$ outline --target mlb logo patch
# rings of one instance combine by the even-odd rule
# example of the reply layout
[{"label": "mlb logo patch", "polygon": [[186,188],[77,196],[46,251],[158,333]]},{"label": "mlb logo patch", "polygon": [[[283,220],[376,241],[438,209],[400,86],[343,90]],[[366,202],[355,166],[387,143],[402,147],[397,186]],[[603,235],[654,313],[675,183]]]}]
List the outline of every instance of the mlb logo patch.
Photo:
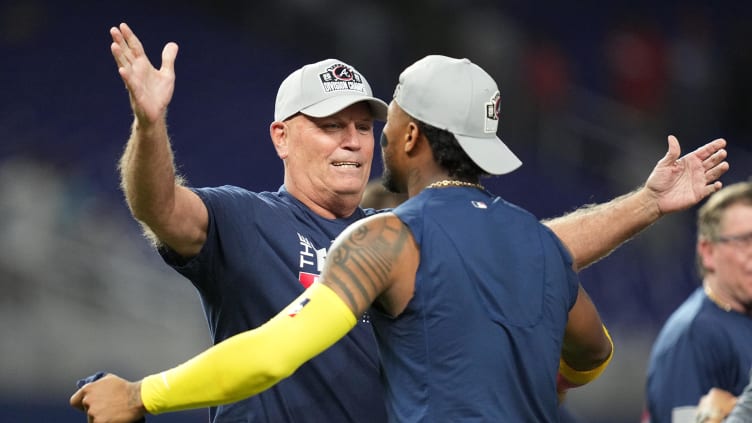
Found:
[{"label": "mlb logo patch", "polygon": [[487,209],[488,207],[486,203],[481,201],[471,201],[471,204],[476,208],[483,209]]},{"label": "mlb logo patch", "polygon": [[310,302],[310,298],[305,298],[292,309],[288,314],[289,317],[294,317]]}]

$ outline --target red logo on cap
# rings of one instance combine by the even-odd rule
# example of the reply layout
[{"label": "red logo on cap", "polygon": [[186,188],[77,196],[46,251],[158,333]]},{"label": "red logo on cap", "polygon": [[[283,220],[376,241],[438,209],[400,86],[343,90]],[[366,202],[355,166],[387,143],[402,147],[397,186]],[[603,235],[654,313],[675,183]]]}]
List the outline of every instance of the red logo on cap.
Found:
[{"label": "red logo on cap", "polygon": [[331,69],[331,72],[335,78],[335,79],[345,81],[349,81],[354,79],[354,73],[352,69],[346,66],[342,65],[337,65]]}]

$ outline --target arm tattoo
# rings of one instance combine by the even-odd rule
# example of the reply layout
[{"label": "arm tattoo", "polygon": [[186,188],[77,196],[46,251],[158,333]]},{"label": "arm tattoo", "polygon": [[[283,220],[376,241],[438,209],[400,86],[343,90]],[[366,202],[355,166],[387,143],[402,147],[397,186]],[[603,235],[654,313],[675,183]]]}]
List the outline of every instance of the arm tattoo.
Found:
[{"label": "arm tattoo", "polygon": [[350,306],[358,316],[365,312],[374,300],[388,287],[392,271],[407,243],[409,231],[403,223],[395,218],[386,218],[365,222],[352,230],[339,242],[333,247],[328,259],[326,268],[323,275],[324,280],[345,295]]}]

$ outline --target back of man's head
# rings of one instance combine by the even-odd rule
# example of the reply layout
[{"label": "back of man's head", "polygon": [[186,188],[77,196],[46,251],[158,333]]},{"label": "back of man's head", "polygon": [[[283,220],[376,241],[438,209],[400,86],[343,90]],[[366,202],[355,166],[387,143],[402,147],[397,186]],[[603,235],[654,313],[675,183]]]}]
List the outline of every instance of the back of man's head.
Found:
[{"label": "back of man's head", "polygon": [[495,175],[509,173],[520,166],[521,162],[517,157],[496,135],[499,119],[500,93],[494,80],[481,68],[467,59],[458,59],[437,55],[427,56],[408,67],[401,74],[394,95],[394,99],[401,109],[414,118],[429,125],[452,133],[464,151],[479,167],[488,173]]}]

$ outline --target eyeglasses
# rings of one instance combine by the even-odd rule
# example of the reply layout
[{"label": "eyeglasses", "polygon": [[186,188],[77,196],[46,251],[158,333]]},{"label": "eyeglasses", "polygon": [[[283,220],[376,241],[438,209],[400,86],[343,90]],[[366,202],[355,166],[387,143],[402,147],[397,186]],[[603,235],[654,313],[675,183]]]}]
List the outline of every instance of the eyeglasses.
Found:
[{"label": "eyeglasses", "polygon": [[747,248],[752,247],[752,232],[737,235],[719,236],[715,238],[714,242],[721,243],[729,244],[739,248]]}]

